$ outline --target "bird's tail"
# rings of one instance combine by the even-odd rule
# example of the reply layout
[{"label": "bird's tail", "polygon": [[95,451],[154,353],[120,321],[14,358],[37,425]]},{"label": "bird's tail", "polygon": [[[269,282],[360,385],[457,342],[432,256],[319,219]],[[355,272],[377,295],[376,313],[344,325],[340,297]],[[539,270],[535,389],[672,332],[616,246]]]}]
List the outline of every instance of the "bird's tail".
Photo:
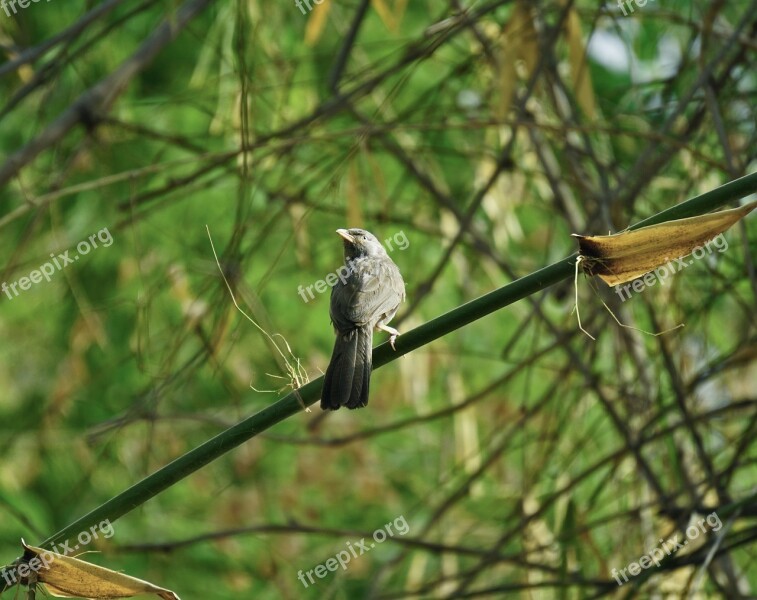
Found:
[{"label": "bird's tail", "polygon": [[336,340],[330,363],[326,371],[321,399],[321,409],[335,410],[343,406],[352,409],[366,406],[368,402],[369,387],[372,364],[372,340],[373,332],[370,326],[356,328],[345,333],[337,333]]}]

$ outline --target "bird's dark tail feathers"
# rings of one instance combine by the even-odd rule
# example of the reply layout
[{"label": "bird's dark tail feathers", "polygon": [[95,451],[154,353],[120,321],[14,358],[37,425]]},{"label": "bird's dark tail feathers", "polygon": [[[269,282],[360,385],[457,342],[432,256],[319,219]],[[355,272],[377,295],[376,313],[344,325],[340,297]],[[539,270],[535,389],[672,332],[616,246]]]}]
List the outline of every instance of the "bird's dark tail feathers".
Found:
[{"label": "bird's dark tail feathers", "polygon": [[372,341],[373,331],[370,326],[356,328],[345,333],[337,333],[336,340],[330,363],[326,371],[321,399],[321,408],[325,410],[336,410],[342,406],[352,409],[364,407],[368,402],[369,386],[372,367]]}]

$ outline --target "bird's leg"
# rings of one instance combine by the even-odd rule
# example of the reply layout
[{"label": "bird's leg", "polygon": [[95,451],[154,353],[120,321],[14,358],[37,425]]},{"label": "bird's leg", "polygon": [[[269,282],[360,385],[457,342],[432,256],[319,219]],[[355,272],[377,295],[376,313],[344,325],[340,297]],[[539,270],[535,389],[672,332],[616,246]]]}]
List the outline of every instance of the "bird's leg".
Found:
[{"label": "bird's leg", "polygon": [[396,329],[383,324],[377,324],[376,328],[384,331],[390,334],[390,344],[392,349],[396,351],[395,344],[395,340],[401,333]]}]

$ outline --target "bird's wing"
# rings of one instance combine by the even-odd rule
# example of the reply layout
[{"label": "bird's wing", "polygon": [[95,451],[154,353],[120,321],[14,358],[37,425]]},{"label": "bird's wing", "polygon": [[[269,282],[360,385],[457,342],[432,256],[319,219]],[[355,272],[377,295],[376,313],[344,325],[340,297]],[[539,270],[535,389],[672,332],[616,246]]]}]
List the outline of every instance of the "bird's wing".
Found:
[{"label": "bird's wing", "polygon": [[376,323],[382,316],[395,311],[405,296],[404,283],[398,268],[388,257],[362,259],[355,267],[345,285],[338,284],[332,288],[331,307],[330,311],[332,320],[337,329],[342,331],[358,326]]}]

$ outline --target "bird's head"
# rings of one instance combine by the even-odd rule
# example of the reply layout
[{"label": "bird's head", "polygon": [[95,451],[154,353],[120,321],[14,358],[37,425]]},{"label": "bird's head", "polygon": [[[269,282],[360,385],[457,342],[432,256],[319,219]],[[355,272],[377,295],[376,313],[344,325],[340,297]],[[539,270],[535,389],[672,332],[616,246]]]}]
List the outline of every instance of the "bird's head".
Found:
[{"label": "bird's head", "polygon": [[365,230],[357,228],[339,229],[335,232],[342,237],[344,241],[344,253],[347,260],[363,256],[379,256],[386,255],[386,252],[382,245],[374,235]]}]

